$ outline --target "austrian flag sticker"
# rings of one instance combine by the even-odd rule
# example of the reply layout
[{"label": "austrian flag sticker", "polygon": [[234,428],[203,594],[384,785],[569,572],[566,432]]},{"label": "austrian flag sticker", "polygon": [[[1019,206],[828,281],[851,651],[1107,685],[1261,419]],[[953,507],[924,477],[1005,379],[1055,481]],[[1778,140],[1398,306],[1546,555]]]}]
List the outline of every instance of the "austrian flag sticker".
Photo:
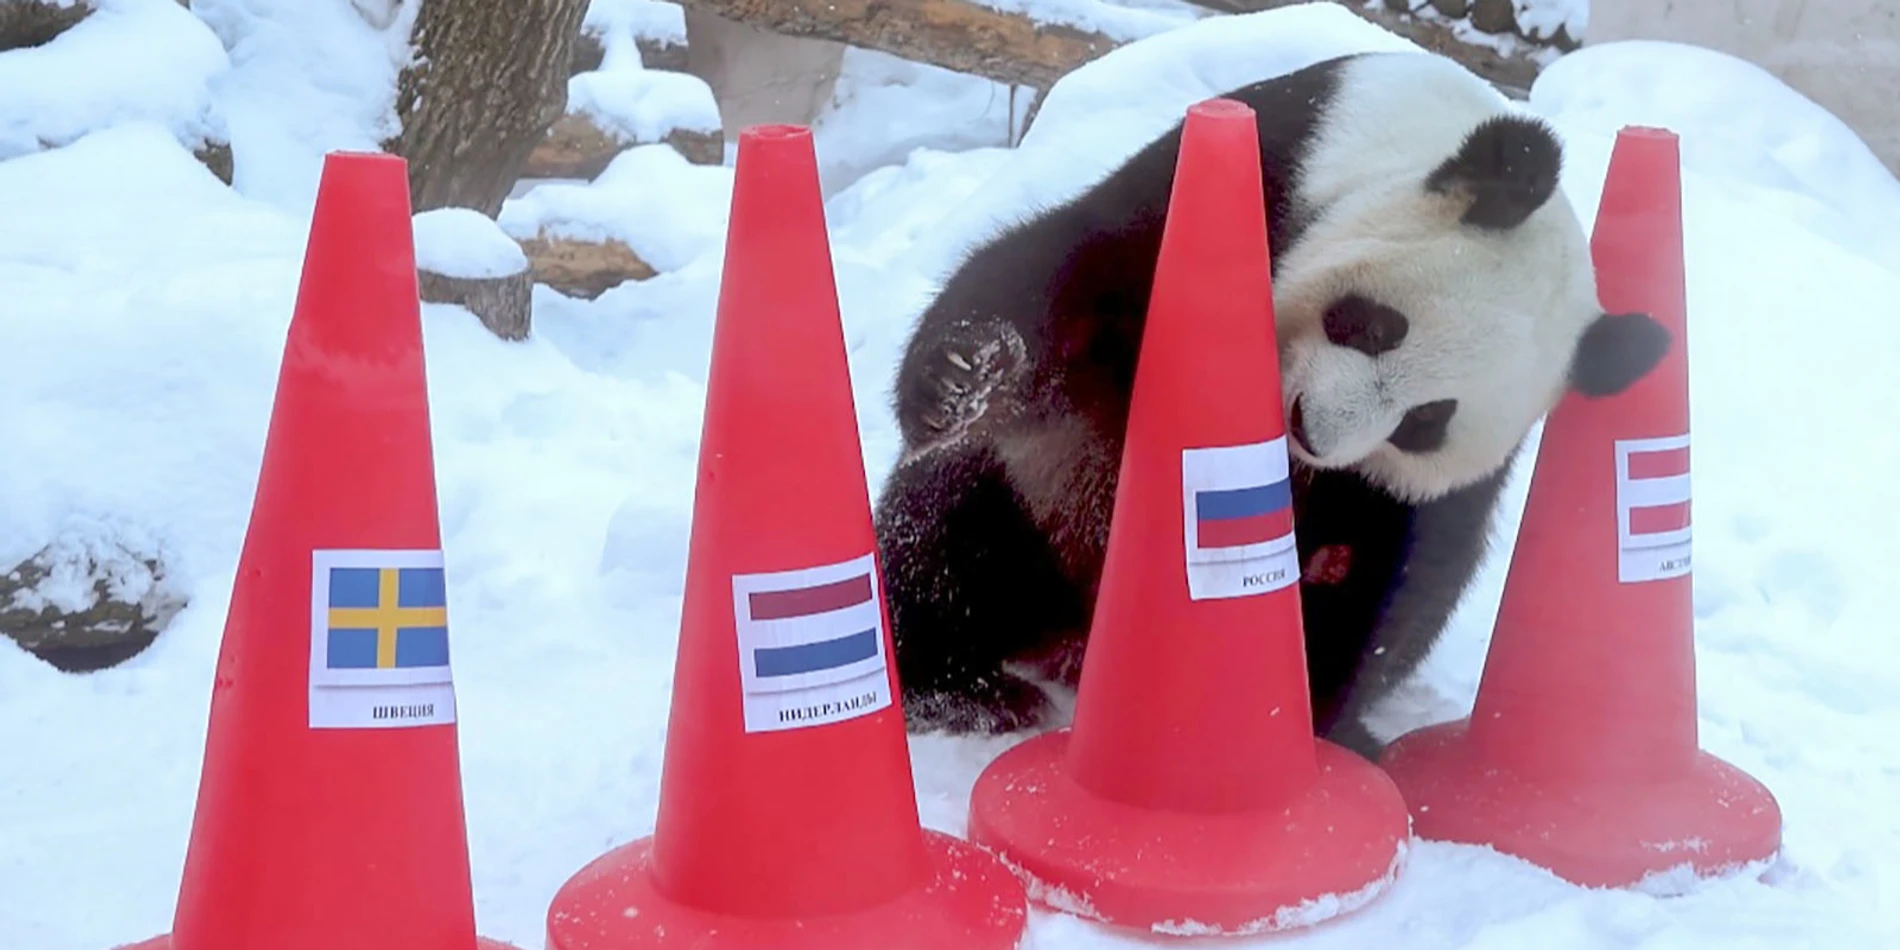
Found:
[{"label": "austrian flag sticker", "polygon": [[1660,438],[1620,440],[1615,443],[1618,556],[1619,582],[1629,583],[1669,579],[1684,576],[1691,570],[1691,495],[1688,434]]}]

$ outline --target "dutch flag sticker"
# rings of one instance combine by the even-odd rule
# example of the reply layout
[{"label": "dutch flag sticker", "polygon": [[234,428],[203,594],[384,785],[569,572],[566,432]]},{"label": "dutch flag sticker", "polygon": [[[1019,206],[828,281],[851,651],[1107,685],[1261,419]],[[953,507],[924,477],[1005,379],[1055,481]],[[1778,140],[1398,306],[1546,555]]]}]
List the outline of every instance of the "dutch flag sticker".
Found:
[{"label": "dutch flag sticker", "polygon": [[746,731],[751,732],[782,730],[835,723],[875,712],[891,705],[881,591],[873,554],[866,554],[848,561],[782,572],[733,575],[733,591]]},{"label": "dutch flag sticker", "polygon": [[1183,451],[1183,487],[1186,565],[1190,597],[1197,600],[1262,594],[1290,587],[1299,577],[1285,436],[1264,442],[1189,449]]},{"label": "dutch flag sticker", "polygon": [[1691,495],[1688,434],[1648,439],[1619,440],[1615,444],[1618,581],[1626,583],[1668,579],[1687,575],[1691,568]]}]

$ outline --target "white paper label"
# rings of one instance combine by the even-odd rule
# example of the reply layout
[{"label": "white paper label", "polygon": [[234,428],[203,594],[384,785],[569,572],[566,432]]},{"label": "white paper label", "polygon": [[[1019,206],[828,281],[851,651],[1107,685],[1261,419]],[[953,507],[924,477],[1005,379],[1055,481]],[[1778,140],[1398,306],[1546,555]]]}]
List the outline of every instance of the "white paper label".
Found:
[{"label": "white paper label", "polygon": [[1299,581],[1299,572],[1285,436],[1264,442],[1229,446],[1185,449],[1182,460],[1186,566],[1190,597],[1196,600],[1257,595],[1285,589]]},{"label": "white paper label", "polygon": [[440,550],[314,550],[311,610],[309,723],[311,728],[394,728],[454,723],[455,701],[450,662],[443,556]]},{"label": "white paper label", "polygon": [[734,575],[733,592],[746,732],[764,732],[827,725],[874,713],[891,705],[882,593],[872,553],[840,563],[780,572]]},{"label": "white paper label", "polygon": [[1659,438],[1622,440],[1615,442],[1618,555],[1618,579],[1624,583],[1643,582],[1681,577],[1691,572],[1691,500],[1689,434]]}]

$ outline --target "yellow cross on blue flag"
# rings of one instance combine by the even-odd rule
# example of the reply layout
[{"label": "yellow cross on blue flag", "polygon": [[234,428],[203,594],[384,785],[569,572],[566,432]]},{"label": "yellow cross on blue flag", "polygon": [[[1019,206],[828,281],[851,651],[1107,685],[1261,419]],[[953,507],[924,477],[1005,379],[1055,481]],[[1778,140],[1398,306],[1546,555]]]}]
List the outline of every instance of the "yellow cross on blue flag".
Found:
[{"label": "yellow cross on blue flag", "polygon": [[314,728],[380,728],[439,724],[454,721],[446,584],[442,554],[439,550],[318,550],[313,553],[310,725]]}]

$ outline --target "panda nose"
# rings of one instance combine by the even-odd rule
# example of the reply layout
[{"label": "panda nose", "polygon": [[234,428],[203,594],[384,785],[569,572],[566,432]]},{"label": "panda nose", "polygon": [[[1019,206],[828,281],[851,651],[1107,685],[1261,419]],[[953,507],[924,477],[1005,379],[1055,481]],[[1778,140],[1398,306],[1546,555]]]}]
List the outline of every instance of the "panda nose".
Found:
[{"label": "panda nose", "polygon": [[1317,456],[1308,438],[1304,425],[1303,402],[1302,398],[1296,398],[1293,403],[1288,426],[1288,433],[1308,455]]}]

